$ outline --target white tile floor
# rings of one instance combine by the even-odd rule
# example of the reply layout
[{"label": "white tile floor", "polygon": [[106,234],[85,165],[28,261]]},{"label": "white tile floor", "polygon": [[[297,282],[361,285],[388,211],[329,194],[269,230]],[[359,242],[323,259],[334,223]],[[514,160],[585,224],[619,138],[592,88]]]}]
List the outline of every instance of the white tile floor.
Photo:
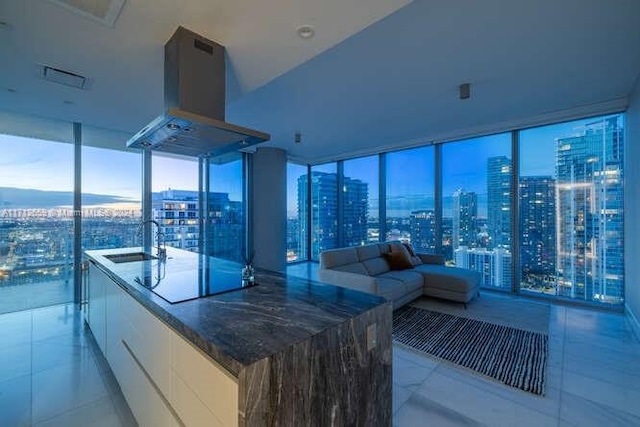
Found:
[{"label": "white tile floor", "polygon": [[135,421],[109,368],[85,326],[80,312],[70,304],[54,306],[0,315],[0,426],[93,426],[136,426]]},{"label": "white tile floor", "polygon": [[[550,344],[547,396],[539,397],[481,377],[399,346],[394,347],[393,369],[394,373],[393,396],[394,426],[581,426],[640,426],[640,345],[625,317],[621,314],[554,305],[551,309],[549,330]],[[0,426],[134,426],[135,422],[112,374],[85,328],[81,315],[70,304],[0,315]],[[317,278],[317,264],[300,264],[288,269],[288,273]]]},{"label": "white tile floor", "polygon": [[[393,372],[393,400],[394,426],[400,427],[421,426],[578,426],[640,426],[640,344],[625,316],[621,314],[552,304],[549,325],[549,363],[547,375],[547,391],[545,397],[539,397],[479,376],[445,362],[441,362],[399,345],[394,345]],[[317,279],[317,264],[303,263],[288,267],[287,273]],[[490,298],[492,294],[485,292],[483,298]]]}]

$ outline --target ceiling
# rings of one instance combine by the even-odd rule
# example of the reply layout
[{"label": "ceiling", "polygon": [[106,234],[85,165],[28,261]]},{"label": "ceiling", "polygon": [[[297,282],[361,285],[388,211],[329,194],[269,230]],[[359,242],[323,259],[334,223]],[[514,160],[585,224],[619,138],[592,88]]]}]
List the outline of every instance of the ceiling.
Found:
[{"label": "ceiling", "polygon": [[[636,0],[482,0],[334,0],[210,1],[127,0],[112,27],[73,13],[48,0],[25,0],[0,4],[0,55],[7,59],[0,68],[0,109],[83,123],[133,133],[159,114],[162,107],[163,44],[180,24],[226,46],[231,67],[227,87],[227,121],[271,133],[272,141],[264,145],[284,148],[292,159],[312,163],[474,135],[624,109],[640,72],[640,2]],[[42,63],[87,76],[89,89],[81,90],[43,81],[38,72]],[[295,35],[297,26],[313,24],[316,37],[306,41]],[[458,85],[471,82],[471,99],[458,100]],[[302,134],[302,143],[293,142],[296,131]]]}]

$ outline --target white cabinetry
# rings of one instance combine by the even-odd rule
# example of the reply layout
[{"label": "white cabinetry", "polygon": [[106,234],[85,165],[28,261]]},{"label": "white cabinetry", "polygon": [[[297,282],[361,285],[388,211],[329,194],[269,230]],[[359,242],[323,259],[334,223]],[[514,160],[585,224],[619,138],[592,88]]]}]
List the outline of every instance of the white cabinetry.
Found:
[{"label": "white cabinetry", "polygon": [[106,289],[110,280],[107,276],[91,262],[89,269],[88,305],[87,321],[90,327],[94,337],[103,353],[106,352]]},{"label": "white cabinetry", "polygon": [[89,303],[87,321],[118,381],[125,397],[140,426],[213,426],[232,427],[238,425],[238,390],[237,379],[211,359],[184,339],[139,303],[92,263],[90,267],[89,286]]}]

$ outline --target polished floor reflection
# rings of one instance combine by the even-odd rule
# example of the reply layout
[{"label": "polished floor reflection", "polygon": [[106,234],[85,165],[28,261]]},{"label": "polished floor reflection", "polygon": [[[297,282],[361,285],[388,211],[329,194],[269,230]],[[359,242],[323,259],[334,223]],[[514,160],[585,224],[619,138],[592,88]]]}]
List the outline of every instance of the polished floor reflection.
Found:
[{"label": "polished floor reflection", "polygon": [[81,313],[70,304],[53,306],[0,315],[0,426],[136,426],[135,421],[114,377],[92,338],[84,323]]}]

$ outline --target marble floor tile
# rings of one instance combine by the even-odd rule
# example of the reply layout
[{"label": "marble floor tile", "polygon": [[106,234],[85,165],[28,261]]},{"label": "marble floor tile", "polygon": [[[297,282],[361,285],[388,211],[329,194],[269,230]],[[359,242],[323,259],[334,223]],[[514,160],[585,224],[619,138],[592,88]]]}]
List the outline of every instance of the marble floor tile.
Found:
[{"label": "marble floor tile", "polygon": [[[552,417],[557,417],[559,412],[560,402],[560,388],[547,385],[544,396],[540,396],[511,387],[489,378],[474,374],[450,364],[442,364],[436,369],[436,373],[444,375],[455,380],[469,385],[475,388],[511,401],[515,403],[542,413]],[[561,381],[557,381],[558,385]]]},{"label": "marble floor tile", "polygon": [[80,406],[56,416],[40,422],[35,423],[35,427],[82,427],[86,426],[97,427],[111,427],[120,425],[120,420],[113,404],[110,398],[106,396],[88,404]]},{"label": "marble floor tile", "polygon": [[60,336],[78,334],[83,331],[84,321],[81,314],[73,304],[65,304],[45,308],[33,309],[33,341],[37,341]]},{"label": "marble floor tile", "polygon": [[32,382],[31,375],[27,375],[0,382],[0,425],[16,427],[30,426],[32,422],[32,409],[31,405],[32,397]]},{"label": "marble floor tile", "polygon": [[404,403],[408,400],[413,391],[405,387],[400,386],[396,384],[393,384],[392,401],[393,403],[392,408],[392,413],[395,414]]},{"label": "marble floor tile", "polygon": [[30,344],[32,340],[32,315],[31,311],[24,311],[26,312],[21,312],[5,314],[0,315],[0,341],[3,347],[11,347],[23,344]]},{"label": "marble floor tile", "polygon": [[394,364],[393,369],[393,384],[412,390],[421,385],[429,376],[433,372],[437,365],[432,363],[420,364],[411,362],[405,359],[400,359],[401,363]]},{"label": "marble floor tile", "polygon": [[635,416],[640,417],[640,391],[633,390],[626,388],[614,383],[603,381],[574,373],[566,370],[563,374],[562,391],[567,392],[579,397],[608,406],[621,411],[628,412]]},{"label": "marble floor tile", "polygon": [[557,416],[550,416],[508,399],[471,384],[467,381],[462,381],[435,371],[414,393],[418,393],[430,400],[477,422],[493,426],[533,426],[537,427],[552,426],[557,425]]},{"label": "marble floor tile", "polygon": [[29,343],[10,346],[5,346],[3,342],[0,346],[0,382],[2,382],[14,378],[32,374],[31,373],[32,365],[32,345]]},{"label": "marble floor tile", "polygon": [[65,365],[33,374],[33,417],[35,422],[42,421],[107,396],[108,393],[95,363],[92,359],[81,359]]},{"label": "marble floor tile", "polygon": [[480,427],[482,424],[460,413],[445,406],[439,404],[418,393],[413,393],[410,397],[394,416],[394,426],[401,427],[423,427],[427,426],[450,427]]},{"label": "marble floor tile", "polygon": [[32,373],[36,373],[50,369],[57,368],[70,364],[75,364],[82,363],[93,358],[91,352],[88,347],[78,346],[70,346],[64,347],[59,344],[55,343],[38,341],[33,343],[32,348]]},{"label": "marble floor tile", "polygon": [[565,425],[569,425],[579,427],[599,427],[603,426],[612,427],[619,427],[640,426],[640,418],[623,411],[621,411],[594,401],[582,398],[571,393],[562,392],[561,397],[560,420]]}]

